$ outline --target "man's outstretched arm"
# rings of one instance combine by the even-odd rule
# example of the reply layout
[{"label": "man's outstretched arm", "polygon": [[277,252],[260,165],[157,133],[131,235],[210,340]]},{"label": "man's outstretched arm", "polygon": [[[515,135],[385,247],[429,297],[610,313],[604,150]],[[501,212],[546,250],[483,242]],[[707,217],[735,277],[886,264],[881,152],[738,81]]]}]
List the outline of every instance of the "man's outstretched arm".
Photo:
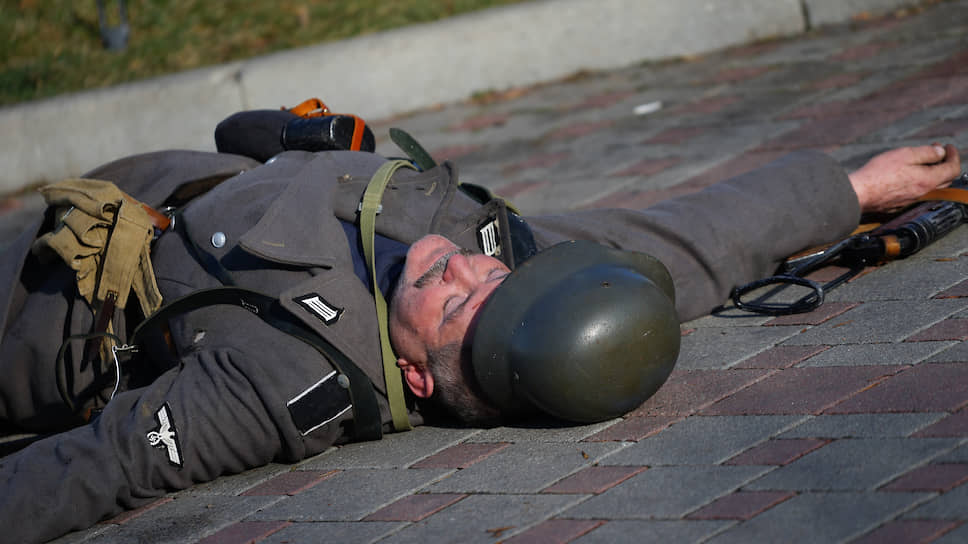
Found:
[{"label": "man's outstretched arm", "polygon": [[908,203],[929,190],[946,185],[961,173],[957,152],[953,146],[945,147],[943,156],[932,146],[896,149],[876,156],[849,177],[843,167],[827,155],[809,151],[790,154],[765,166],[708,187],[702,191],[664,201],[644,210],[587,210],[560,215],[527,218],[542,248],[566,239],[586,239],[614,247],[645,252],[656,256],[669,268],[676,283],[676,297],[680,320],[687,320],[704,315],[723,302],[732,288],[771,274],[782,259],[805,248],[830,242],[848,235],[856,227],[861,213],[890,209]]}]

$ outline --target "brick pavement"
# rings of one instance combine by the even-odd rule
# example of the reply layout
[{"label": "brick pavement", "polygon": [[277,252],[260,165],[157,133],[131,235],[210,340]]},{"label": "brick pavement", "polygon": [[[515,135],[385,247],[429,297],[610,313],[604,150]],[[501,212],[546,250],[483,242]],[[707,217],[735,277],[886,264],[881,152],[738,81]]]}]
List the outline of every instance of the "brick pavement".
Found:
[{"label": "brick pavement", "polygon": [[[877,269],[832,292],[826,304],[810,314],[778,318],[743,315],[731,309],[683,325],[683,353],[677,369],[657,395],[623,419],[575,428],[545,421],[488,430],[424,427],[377,442],[340,447],[294,466],[272,465],[192,488],[64,538],[60,542],[170,541],[175,542],[595,542],[965,542],[968,538],[968,279],[968,229],[962,228],[914,258]],[[959,0],[901,16],[871,20],[705,56],[590,74],[373,123],[377,135],[396,125],[415,133],[436,156],[458,160],[464,180],[488,185],[530,213],[610,206],[638,207],[695,190],[768,161],[792,149],[820,148],[852,167],[886,147],[937,139],[964,145],[968,135],[968,1]],[[9,200],[2,204],[7,221],[33,201]],[[384,138],[379,150],[396,153]]]}]

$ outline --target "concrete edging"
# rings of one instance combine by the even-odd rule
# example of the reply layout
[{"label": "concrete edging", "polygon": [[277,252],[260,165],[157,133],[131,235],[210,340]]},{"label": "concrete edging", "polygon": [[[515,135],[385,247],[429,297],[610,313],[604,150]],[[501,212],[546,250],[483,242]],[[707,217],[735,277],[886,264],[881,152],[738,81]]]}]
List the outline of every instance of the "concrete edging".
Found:
[{"label": "concrete edging", "polygon": [[289,106],[311,96],[319,96],[338,109],[374,119],[468,97],[475,92],[531,84],[563,77],[578,71],[616,68],[640,62],[702,53],[770,37],[792,36],[812,27],[843,22],[862,12],[881,14],[918,1],[903,0],[536,0],[351,39],[114,87],[0,108],[0,160],[5,166],[0,177],[0,193],[9,193],[31,184],[76,175],[120,156],[166,148],[214,149],[212,133],[217,122],[238,110]]}]

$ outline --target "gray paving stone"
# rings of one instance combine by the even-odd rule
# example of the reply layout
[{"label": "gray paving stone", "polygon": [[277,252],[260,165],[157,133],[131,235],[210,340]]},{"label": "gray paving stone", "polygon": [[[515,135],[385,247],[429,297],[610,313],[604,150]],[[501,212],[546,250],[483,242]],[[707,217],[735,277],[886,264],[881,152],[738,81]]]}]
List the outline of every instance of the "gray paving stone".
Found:
[{"label": "gray paving stone", "polygon": [[[846,284],[830,292],[827,299],[833,301],[858,301],[905,300],[919,301],[928,299],[934,295],[962,281],[968,274],[968,258],[960,258],[953,260],[940,260],[931,262],[930,267],[921,259],[906,259],[886,264],[882,268]],[[944,246],[929,246],[938,258],[954,257],[945,248],[952,248],[951,243]],[[927,252],[923,257],[932,258]]]},{"label": "gray paving stone", "polygon": [[[922,258],[934,259],[941,258],[958,258],[958,264],[964,271],[968,257],[964,256],[968,248],[968,229],[963,225],[952,232],[921,251],[918,256]],[[961,111],[962,118],[968,112],[968,108],[963,108]]]},{"label": "gray paving stone", "polygon": [[[928,362],[936,363],[945,362],[968,362],[968,342],[958,342],[949,348],[929,358]],[[959,317],[968,317],[968,310],[959,314]]]},{"label": "gray paving stone", "polygon": [[848,541],[893,518],[930,495],[909,493],[848,492],[844,493],[802,493],[754,517],[727,530],[707,542],[711,544],[720,544],[762,542],[806,543]]},{"label": "gray paving stone", "polygon": [[902,414],[867,414],[823,415],[811,418],[782,434],[779,438],[831,438],[835,439],[848,438],[903,438],[944,418],[947,413],[906,413]]},{"label": "gray paving stone", "polygon": [[579,444],[525,443],[512,444],[498,452],[429,486],[428,491],[436,493],[534,493],[578,470],[597,462],[606,454],[621,448],[623,444],[615,442],[591,442]]},{"label": "gray paving stone", "polygon": [[708,316],[701,317],[683,324],[683,329],[700,328],[744,327],[758,327],[775,318],[743,311],[731,305],[723,308]]},{"label": "gray paving stone", "polygon": [[173,500],[152,509],[150,515],[138,516],[121,525],[112,525],[106,530],[97,534],[85,542],[98,543],[104,542],[123,543],[163,542],[173,544],[191,544],[208,535],[213,534],[280,500],[280,497],[239,497],[199,496],[191,497],[175,496]]},{"label": "gray paving stone", "polygon": [[964,444],[935,459],[935,462],[940,463],[968,463],[968,444]]},{"label": "gray paving stone", "polygon": [[602,460],[602,465],[695,465],[718,464],[796,424],[804,416],[693,416],[674,424],[657,434],[634,444]]},{"label": "gray paving stone", "polygon": [[[825,323],[785,340],[784,345],[818,345],[841,344],[880,343],[898,342],[938,322],[947,317],[968,307],[968,299],[949,299],[947,300],[913,301],[880,301],[868,302],[852,309]],[[904,319],[897,318],[905,315]]]},{"label": "gray paving stone", "polygon": [[932,544],[963,544],[968,541],[968,524],[964,524],[932,541]]},{"label": "gray paving stone", "polygon": [[351,443],[312,458],[300,464],[300,468],[305,470],[381,468],[404,468],[427,456],[453,445],[477,433],[479,429],[441,428],[422,426],[407,432],[386,434],[381,441],[369,442]]},{"label": "gray paving stone", "polygon": [[587,425],[574,424],[570,425],[557,420],[536,418],[511,426],[484,429],[470,437],[465,441],[486,443],[499,442],[543,442],[552,443],[569,442],[574,443],[593,435],[619,422],[621,418],[606,421]]},{"label": "gray paving stone", "polygon": [[639,544],[646,542],[699,542],[718,531],[735,523],[730,521],[694,520],[690,521],[644,520],[619,520],[607,523],[575,540],[569,541],[573,544],[616,544],[620,543]]},{"label": "gray paving stone", "polygon": [[[909,116],[860,139],[861,142],[868,140],[877,142],[890,141],[899,141],[903,140],[912,134],[922,130],[927,126],[937,121],[947,119],[956,119],[960,117],[965,109],[963,105],[955,106],[940,106],[913,113]],[[950,53],[942,52],[938,54],[939,60]],[[947,236],[962,236],[956,231]],[[929,44],[933,47],[937,47],[937,44]],[[933,249],[933,245],[926,249]]]},{"label": "gray paving stone", "polygon": [[286,544],[320,542],[331,542],[343,544],[364,544],[378,541],[406,524],[397,522],[296,522],[272,534],[266,538],[258,541],[261,544]]},{"label": "gray paving stone", "polygon": [[907,513],[904,517],[908,519],[941,519],[964,520],[968,512],[968,485],[963,484],[926,502],[919,507]]},{"label": "gray paving stone", "polygon": [[754,354],[786,340],[795,339],[802,327],[752,327],[748,328],[722,327],[711,327],[709,328],[700,328],[683,338],[677,368],[681,370],[710,369],[721,369],[730,367]]},{"label": "gray paving stone", "polygon": [[942,455],[956,446],[959,441],[948,439],[882,438],[838,440],[808,454],[785,466],[781,467],[748,485],[747,489],[760,490],[827,491],[831,490],[856,491],[875,489],[881,485],[936,456]]},{"label": "gray paving stone", "polygon": [[840,366],[897,365],[916,364],[929,359],[934,355],[953,346],[956,342],[936,342],[854,344],[838,345],[805,360],[796,366],[803,367]]},{"label": "gray paving stone", "polygon": [[73,532],[51,541],[47,544],[78,544],[87,542],[91,542],[100,534],[105,532],[115,530],[114,525],[103,523],[99,523],[85,530]]},{"label": "gray paving stone", "polygon": [[473,495],[421,521],[411,525],[385,539],[380,543],[393,544],[416,543],[421,544],[441,542],[479,543],[493,544],[497,539],[506,539],[545,519],[553,516],[584,498],[578,495],[498,495]]},{"label": "gray paving stone", "polygon": [[285,464],[271,463],[263,467],[259,467],[236,475],[224,476],[210,482],[197,485],[183,491],[179,492],[179,496],[213,495],[226,495],[233,496],[238,495],[280,474],[293,470],[295,466]]},{"label": "gray paving stone", "polygon": [[620,484],[565,511],[559,516],[568,518],[620,520],[625,519],[678,519],[704,505],[742,486],[770,469],[765,467],[743,466],[685,466],[653,467]]},{"label": "gray paving stone", "polygon": [[334,521],[356,521],[382,507],[423,488],[445,475],[449,471],[430,469],[363,469],[359,470],[346,470],[326,479],[298,495],[286,498],[250,516],[249,520]]}]

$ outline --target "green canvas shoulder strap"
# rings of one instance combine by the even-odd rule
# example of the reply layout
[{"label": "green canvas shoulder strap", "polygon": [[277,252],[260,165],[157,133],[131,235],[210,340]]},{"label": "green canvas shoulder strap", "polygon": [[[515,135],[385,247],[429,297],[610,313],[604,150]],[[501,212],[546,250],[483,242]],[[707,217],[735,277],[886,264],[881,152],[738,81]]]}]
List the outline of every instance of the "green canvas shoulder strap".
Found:
[{"label": "green canvas shoulder strap", "polygon": [[404,394],[401,373],[396,364],[396,356],[393,352],[389,337],[387,304],[378,287],[375,271],[374,247],[375,239],[375,221],[385,189],[394,173],[401,168],[414,168],[408,161],[394,160],[386,163],[374,174],[365,191],[360,209],[360,228],[365,260],[370,274],[379,326],[379,331],[387,395],[391,414],[395,430],[402,431],[411,429]]}]

